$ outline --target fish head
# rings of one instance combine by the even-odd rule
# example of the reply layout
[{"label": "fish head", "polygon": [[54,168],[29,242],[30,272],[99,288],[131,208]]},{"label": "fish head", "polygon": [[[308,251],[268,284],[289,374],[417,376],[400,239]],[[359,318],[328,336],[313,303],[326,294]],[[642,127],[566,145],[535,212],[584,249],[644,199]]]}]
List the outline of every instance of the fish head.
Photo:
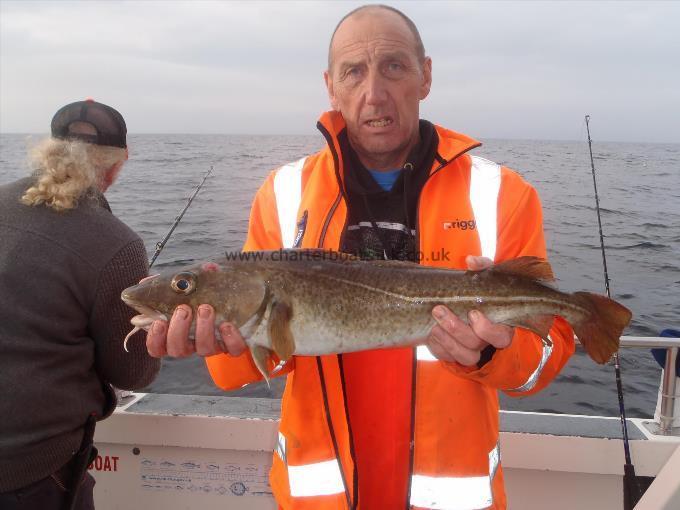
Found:
[{"label": "fish head", "polygon": [[258,312],[266,296],[266,284],[264,278],[244,265],[237,266],[227,263],[207,262],[152,276],[143,280],[138,284],[124,290],[121,294],[121,299],[129,306],[142,314],[133,319],[133,325],[143,327],[150,324],[155,320],[168,320],[177,306],[184,304],[191,307],[195,318],[197,308],[202,304],[209,304],[214,308],[217,322],[229,321],[239,328]]}]

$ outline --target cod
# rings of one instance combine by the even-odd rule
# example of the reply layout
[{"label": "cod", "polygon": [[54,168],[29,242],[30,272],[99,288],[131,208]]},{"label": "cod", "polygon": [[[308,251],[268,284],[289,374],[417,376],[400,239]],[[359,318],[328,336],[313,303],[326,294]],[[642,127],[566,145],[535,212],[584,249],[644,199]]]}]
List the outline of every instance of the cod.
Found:
[{"label": "cod", "polygon": [[444,305],[464,321],[472,309],[482,311],[491,321],[530,330],[550,344],[548,333],[555,316],[560,316],[569,322],[589,356],[598,363],[605,363],[618,348],[620,335],[631,319],[631,313],[626,307],[604,296],[587,292],[564,293],[554,287],[551,267],[546,260],[526,256],[500,263],[480,271],[465,271],[436,268],[400,261],[363,261],[344,253],[322,250],[281,250],[244,253],[232,260],[226,258],[151,277],[122,292],[122,300],[140,313],[131,320],[134,328],[124,341],[140,329],[148,329],[154,320],[167,320],[179,304],[187,304],[195,311],[200,304],[209,303],[215,310],[217,323],[228,320],[239,329],[260,372],[268,381],[274,353],[282,363],[294,355],[310,356],[422,344],[435,323],[430,311],[437,305]]}]

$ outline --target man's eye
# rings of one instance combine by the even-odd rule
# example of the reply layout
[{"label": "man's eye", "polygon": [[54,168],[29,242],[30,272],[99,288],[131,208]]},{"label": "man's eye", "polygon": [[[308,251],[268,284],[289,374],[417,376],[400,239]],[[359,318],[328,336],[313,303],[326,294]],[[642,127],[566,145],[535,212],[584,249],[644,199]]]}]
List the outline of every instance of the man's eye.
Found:
[{"label": "man's eye", "polygon": [[392,62],[387,64],[387,72],[390,74],[397,74],[403,72],[404,68],[404,67],[401,63],[397,62]]}]

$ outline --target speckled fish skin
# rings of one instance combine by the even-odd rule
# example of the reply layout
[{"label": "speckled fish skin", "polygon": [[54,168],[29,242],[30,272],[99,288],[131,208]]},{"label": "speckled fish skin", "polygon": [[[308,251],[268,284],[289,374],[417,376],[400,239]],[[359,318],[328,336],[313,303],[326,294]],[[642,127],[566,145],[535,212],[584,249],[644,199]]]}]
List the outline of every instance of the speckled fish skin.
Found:
[{"label": "speckled fish skin", "polygon": [[[461,271],[428,267],[408,262],[390,261],[361,261],[349,256],[321,250],[296,250],[292,251],[258,252],[247,260],[221,260],[174,271],[143,282],[124,291],[121,298],[128,304],[147,316],[151,311],[169,317],[178,304],[188,304],[195,311],[200,304],[209,303],[216,309],[217,322],[230,321],[238,327],[251,350],[258,347],[273,351],[284,358],[290,355],[315,355],[411,345],[423,341],[435,323],[430,313],[435,305],[445,305],[466,322],[469,310],[480,310],[492,321],[535,331],[548,342],[547,333],[554,316],[560,315],[585,336],[581,339],[589,353],[597,362],[604,363],[618,347],[618,338],[632,316],[625,307],[602,296],[586,293],[563,293],[541,281],[552,277],[549,264],[541,259],[524,257],[480,271]],[[292,339],[282,339],[280,331],[287,328]],[[177,290],[177,282],[184,287],[187,281],[192,290]],[[280,344],[292,342],[290,354]],[[607,309],[604,315],[597,311],[602,307]]]}]

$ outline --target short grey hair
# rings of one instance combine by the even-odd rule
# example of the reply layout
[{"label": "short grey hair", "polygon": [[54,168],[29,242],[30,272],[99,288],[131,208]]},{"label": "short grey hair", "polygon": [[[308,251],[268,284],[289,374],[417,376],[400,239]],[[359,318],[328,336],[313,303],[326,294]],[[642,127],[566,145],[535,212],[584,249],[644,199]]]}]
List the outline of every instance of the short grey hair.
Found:
[{"label": "short grey hair", "polygon": [[424,61],[426,57],[425,50],[420,34],[414,22],[400,10],[390,6],[382,4],[371,4],[367,5],[361,6],[351,11],[342,18],[336,26],[330,40],[328,52],[328,70],[330,71],[332,64],[331,51],[334,38],[336,33],[343,22],[354,15],[366,10],[383,10],[395,13],[403,19],[414,37],[415,41],[415,48],[416,54],[420,63]]}]

